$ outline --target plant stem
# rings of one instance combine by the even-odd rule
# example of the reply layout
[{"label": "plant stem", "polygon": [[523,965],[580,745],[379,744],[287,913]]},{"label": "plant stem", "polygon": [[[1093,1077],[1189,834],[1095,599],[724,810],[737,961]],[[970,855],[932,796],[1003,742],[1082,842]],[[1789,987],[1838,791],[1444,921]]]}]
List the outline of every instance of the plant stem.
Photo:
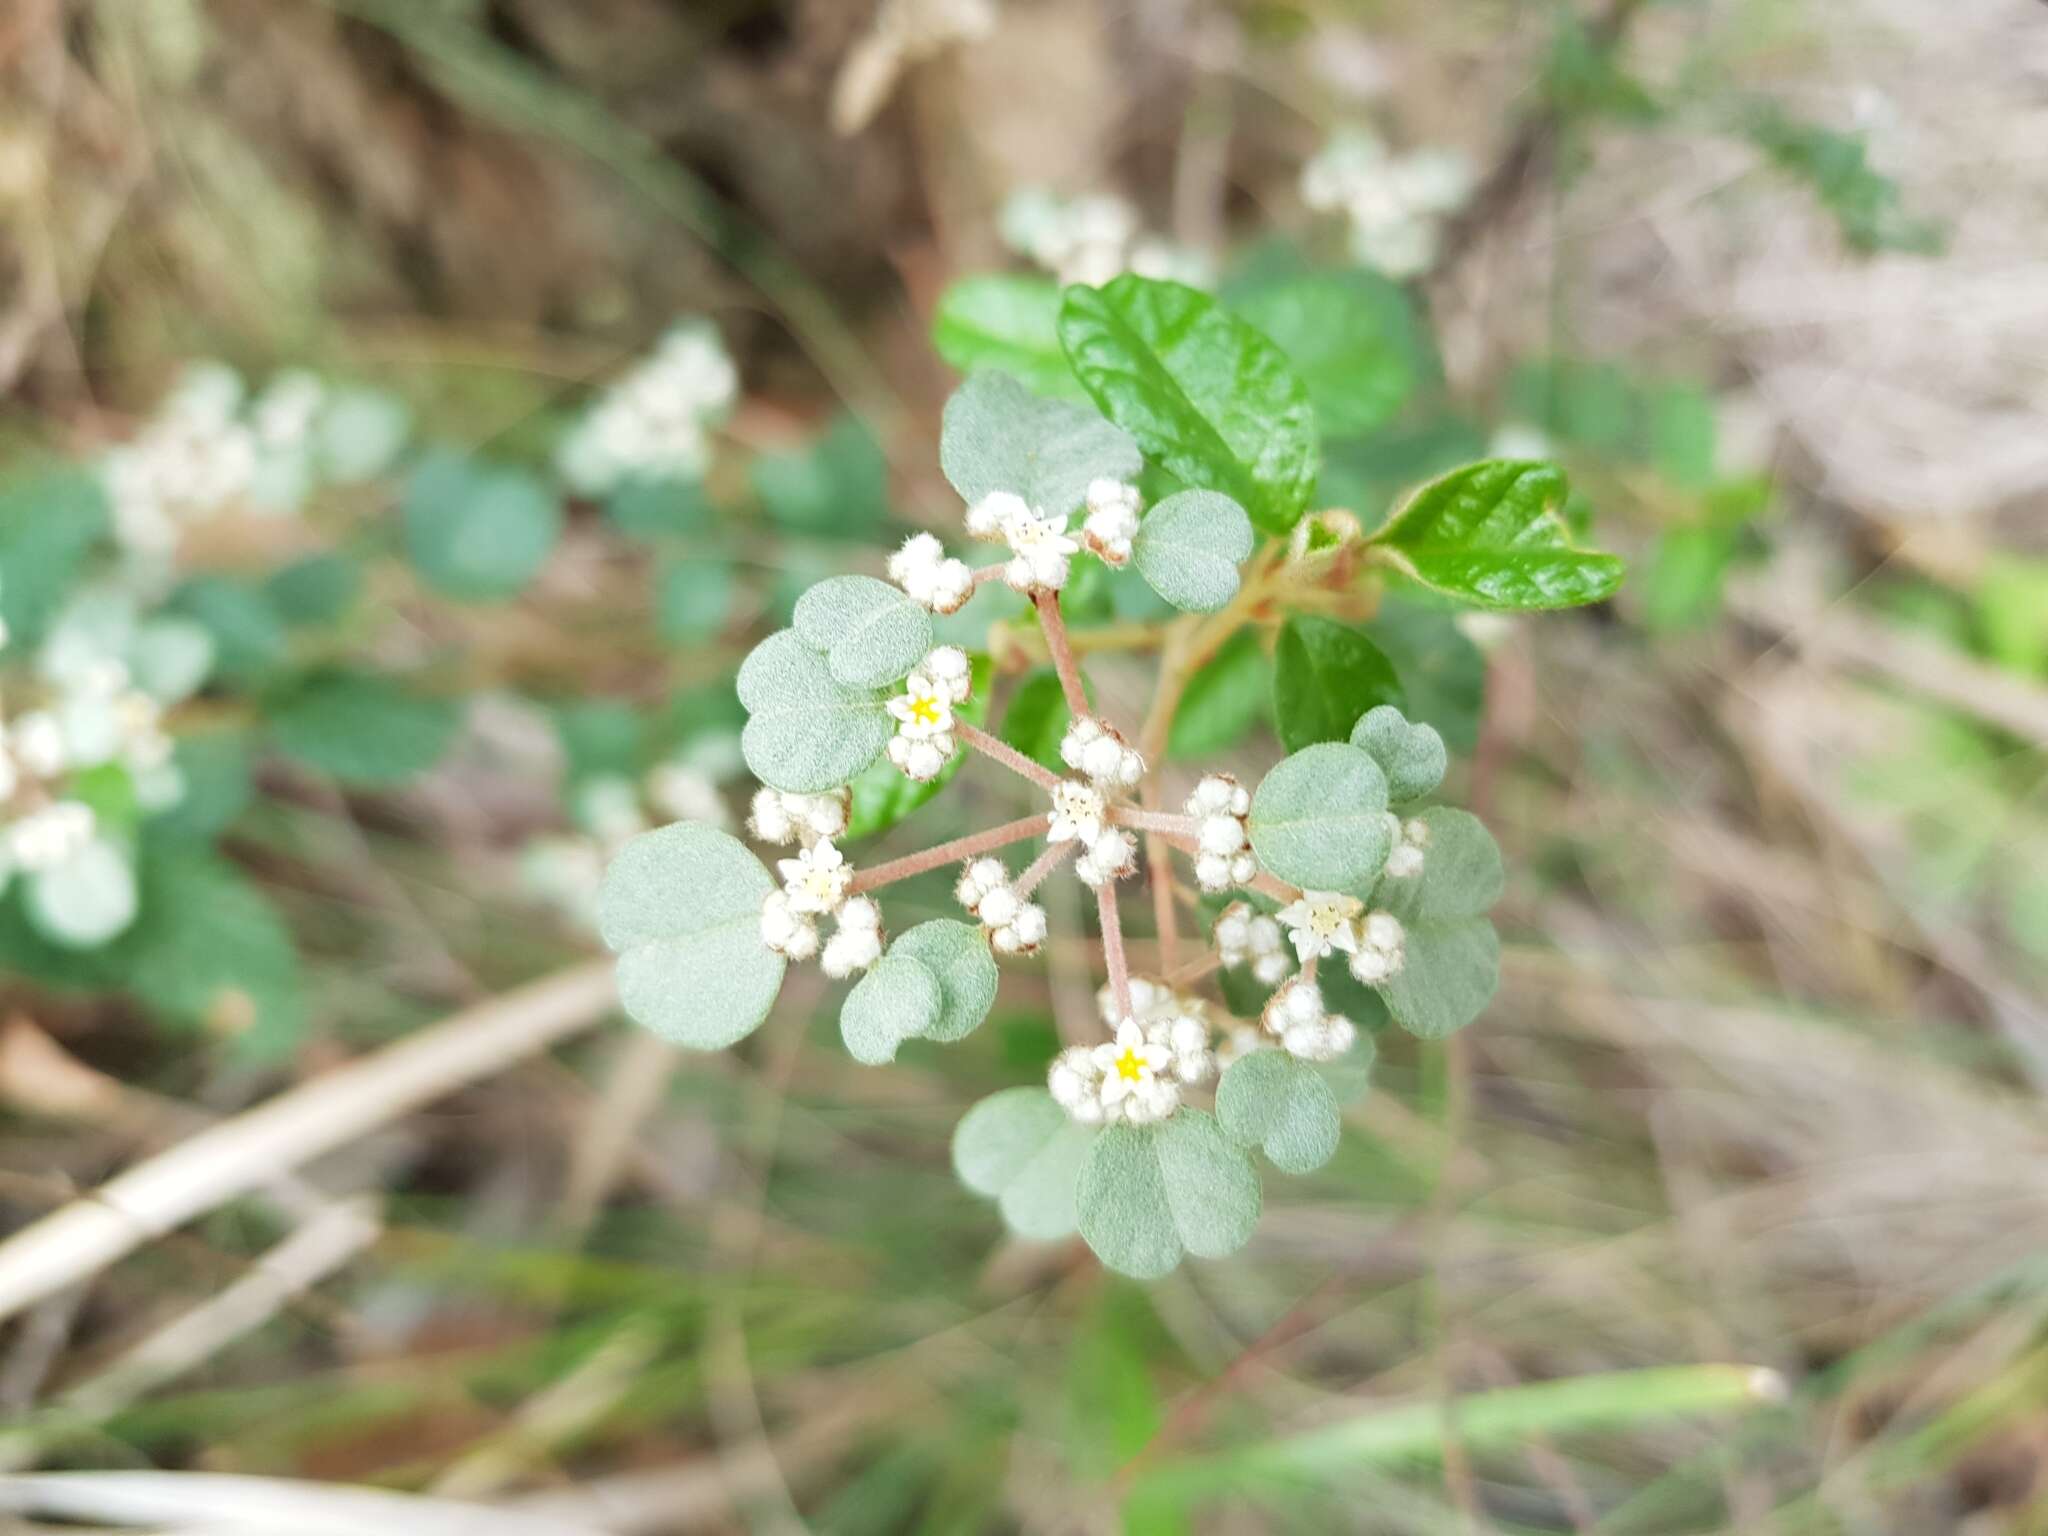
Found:
[{"label": "plant stem", "polygon": [[964,720],[955,718],[953,731],[971,748],[1038,786],[1050,791],[1062,782],[1060,777],[1006,743]]},{"label": "plant stem", "polygon": [[[1284,903],[1290,903],[1300,896],[1300,890],[1263,871],[1254,878],[1249,887]],[[1171,845],[1191,855],[1198,853],[1198,845],[1193,837],[1172,833],[1162,832],[1157,834]]]},{"label": "plant stem", "polygon": [[1007,823],[856,872],[850,888],[852,894],[864,893],[950,863],[963,861],[1012,843],[1043,834],[1049,825],[1050,815],[1042,814]]},{"label": "plant stem", "polygon": [[1026,899],[1046,877],[1067,857],[1078,850],[1079,842],[1071,840],[1049,844],[1012,884],[1013,891],[1019,900]]},{"label": "plant stem", "polygon": [[1088,706],[1075,657],[1058,604],[1058,593],[1039,590],[1033,593],[1033,599],[1052,663],[1058,676],[1069,710],[1076,720],[1088,715]]},{"label": "plant stem", "polygon": [[1199,820],[1193,816],[1147,809],[1122,804],[1109,807],[1109,818],[1114,823],[1137,830],[1193,840],[1199,836]]},{"label": "plant stem", "polygon": [[977,588],[993,580],[1001,578],[1006,567],[1006,562],[998,562],[987,566],[974,568],[973,573],[973,585]]},{"label": "plant stem", "polygon": [[1119,1021],[1131,1017],[1130,979],[1113,879],[1097,887],[1096,891],[1106,966]]},{"label": "plant stem", "polygon": [[1179,968],[1168,967],[1163,983],[1171,989],[1177,989],[1201,981],[1222,968],[1222,957],[1213,950]]}]

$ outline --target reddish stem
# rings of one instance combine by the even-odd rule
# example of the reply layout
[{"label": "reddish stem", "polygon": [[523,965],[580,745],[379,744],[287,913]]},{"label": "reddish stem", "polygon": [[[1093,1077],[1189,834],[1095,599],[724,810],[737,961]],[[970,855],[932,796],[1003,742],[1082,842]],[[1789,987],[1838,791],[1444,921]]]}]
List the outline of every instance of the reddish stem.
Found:
[{"label": "reddish stem", "polygon": [[1019,900],[1025,900],[1066,857],[1079,850],[1078,841],[1069,840],[1048,845],[1012,884],[1013,891]]},{"label": "reddish stem", "polygon": [[972,572],[974,586],[978,587],[996,579],[1000,579],[1005,571],[1007,562],[998,562],[992,565],[976,568]]},{"label": "reddish stem", "polygon": [[1076,720],[1088,715],[1088,706],[1075,657],[1058,604],[1058,593],[1040,589],[1033,592],[1032,596],[1046,641],[1049,655],[1059,679],[1069,710]]},{"label": "reddish stem", "polygon": [[954,733],[971,748],[1042,788],[1051,790],[1063,782],[1060,777],[1004,742],[964,720],[956,718],[953,724]]},{"label": "reddish stem", "polygon": [[1170,838],[1196,839],[1199,835],[1200,823],[1198,818],[1187,815],[1145,809],[1135,806],[1120,804],[1109,808],[1109,819],[1114,823],[1141,831],[1164,834]]},{"label": "reddish stem", "polygon": [[1096,888],[1106,967],[1119,1021],[1131,1017],[1130,979],[1113,879]]},{"label": "reddish stem", "polygon": [[1009,844],[1042,835],[1049,825],[1050,815],[1040,814],[1004,824],[856,872],[850,888],[852,893],[864,893],[950,863],[964,861]]},{"label": "reddish stem", "polygon": [[[1250,888],[1268,895],[1284,903],[1290,903],[1300,896],[1300,890],[1263,871],[1252,880]],[[1193,837],[1172,833],[1158,833],[1166,842],[1192,856],[1198,853],[1198,845]]]}]

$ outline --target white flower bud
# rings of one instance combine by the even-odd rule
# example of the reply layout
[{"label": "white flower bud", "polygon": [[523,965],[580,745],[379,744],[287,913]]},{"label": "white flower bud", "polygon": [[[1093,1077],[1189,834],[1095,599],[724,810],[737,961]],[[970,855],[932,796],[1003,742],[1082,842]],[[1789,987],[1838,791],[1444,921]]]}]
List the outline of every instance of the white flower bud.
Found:
[{"label": "white flower bud", "polygon": [[985,924],[994,927],[1006,926],[1014,919],[1021,904],[1009,885],[1001,885],[987,892],[980,901],[977,914]]},{"label": "white flower bud", "polygon": [[1029,902],[1022,904],[1007,929],[1025,951],[1035,950],[1046,939],[1048,931],[1047,916],[1042,906]]},{"label": "white flower bud", "polygon": [[762,787],[753,797],[750,808],[749,829],[756,840],[774,844],[785,844],[793,841],[796,835],[795,827],[779,791],[769,787]]},{"label": "white flower bud", "polygon": [[1200,823],[1198,842],[1202,852],[1220,855],[1230,855],[1244,847],[1246,842],[1246,828],[1238,819],[1227,814],[1207,817]]},{"label": "white flower bud", "polygon": [[1028,505],[1021,497],[1009,492],[994,492],[971,505],[965,513],[966,532],[978,539],[994,540],[1002,538],[1004,525],[1013,517],[1031,513]]},{"label": "white flower bud", "polygon": [[878,905],[869,897],[855,896],[844,902],[838,914],[838,924],[842,931],[877,931],[880,925],[880,913]]},{"label": "white flower bud", "polygon": [[1401,949],[1405,941],[1405,929],[1398,919],[1390,913],[1382,910],[1375,910],[1366,915],[1363,922],[1363,932],[1367,943],[1376,948],[1389,951]]}]

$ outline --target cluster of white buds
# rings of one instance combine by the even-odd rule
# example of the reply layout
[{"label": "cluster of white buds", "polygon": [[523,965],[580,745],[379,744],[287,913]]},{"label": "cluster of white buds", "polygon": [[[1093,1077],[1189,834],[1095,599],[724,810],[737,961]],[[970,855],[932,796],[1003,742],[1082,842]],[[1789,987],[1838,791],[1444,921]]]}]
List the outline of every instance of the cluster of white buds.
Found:
[{"label": "cluster of white buds", "polygon": [[1387,817],[1391,846],[1384,872],[1390,878],[1407,879],[1419,875],[1425,867],[1425,854],[1430,838],[1430,829],[1427,823],[1419,818],[1403,820],[1389,811]]},{"label": "cluster of white buds", "polygon": [[260,455],[257,434],[240,416],[243,392],[240,379],[221,365],[200,364],[190,367],[139,434],[105,456],[101,475],[110,500],[116,537],[125,548],[155,556],[174,549],[183,526],[213,517],[247,497],[255,481]]},{"label": "cluster of white buds", "polygon": [[843,978],[873,966],[882,953],[881,914],[878,906],[871,898],[855,896],[844,901],[838,910],[836,931],[824,944],[820,964],[826,975],[835,979]]},{"label": "cluster of white buds", "polygon": [[[1180,1106],[1182,1085],[1178,1064],[1185,1059],[1205,1072],[1214,1068],[1205,1025],[1191,1016],[1162,1018],[1147,1026],[1128,1016],[1117,1024],[1114,1040],[1091,1047],[1070,1047],[1055,1057],[1048,1074],[1048,1089],[1055,1101],[1080,1123],[1093,1125],[1109,1123],[1151,1124],[1166,1119]],[[1176,1036],[1187,1048],[1176,1049]]]},{"label": "cluster of white buds", "polygon": [[937,614],[950,614],[959,610],[971,597],[974,587],[973,571],[960,559],[946,556],[941,540],[927,531],[914,534],[890,557],[887,566],[887,577],[920,605]]},{"label": "cluster of white buds", "polygon": [[1261,1025],[1267,1035],[1296,1058],[1321,1063],[1337,1059],[1350,1050],[1357,1037],[1356,1025],[1347,1017],[1326,1013],[1321,990],[1311,981],[1299,977],[1273,993],[1261,1015]]},{"label": "cluster of white buds", "polygon": [[1020,496],[1008,491],[992,492],[967,508],[966,529],[975,538],[1007,543],[1012,555],[1003,568],[1003,580],[1014,590],[1027,595],[1037,592],[1058,592],[1069,576],[1071,557],[1080,551],[1080,544],[1067,533],[1068,516],[1040,515]]},{"label": "cluster of white buds", "polygon": [[1366,129],[1340,131],[1304,168],[1301,180],[1302,197],[1312,210],[1343,213],[1349,219],[1352,252],[1359,261],[1395,278],[1413,277],[1425,271],[1436,256],[1439,223],[1471,194],[1472,170],[1461,155],[1433,149],[1395,157],[1378,137]]},{"label": "cluster of white buds", "polygon": [[1126,831],[1108,824],[1108,808],[1102,789],[1082,778],[1063,779],[1051,791],[1051,815],[1046,838],[1050,843],[1077,842],[1082,850],[1074,865],[1077,876],[1090,886],[1101,886],[1136,872],[1137,840]]},{"label": "cluster of white buds", "polygon": [[[1171,1072],[1181,1084],[1194,1085],[1207,1081],[1218,1070],[1208,1020],[1208,1005],[1205,999],[1177,994],[1160,981],[1134,976],[1127,980],[1130,1014],[1144,1029],[1151,1043],[1165,1045],[1172,1053]],[[1103,1023],[1113,1025],[1121,1018],[1113,987],[1105,983],[1096,996]]]},{"label": "cluster of white buds", "polygon": [[759,933],[765,946],[793,960],[804,960],[820,953],[819,919],[835,917],[835,931],[823,944],[821,965],[828,975],[839,979],[874,965],[883,949],[879,907],[869,898],[851,894],[854,873],[830,838],[819,838],[801,849],[797,856],[776,862],[784,884],[764,898]]},{"label": "cluster of white buds", "polygon": [[956,896],[963,906],[985,926],[992,948],[1001,955],[1027,955],[1035,952],[1047,937],[1048,925],[1043,907],[1020,896],[1013,887],[1003,862],[993,858],[981,858],[966,865],[956,886]]},{"label": "cluster of white buds", "polygon": [[1100,887],[1135,874],[1137,867],[1137,840],[1128,831],[1109,827],[1076,858],[1074,867],[1076,876],[1091,887]]},{"label": "cluster of white buds", "polygon": [[1174,280],[1205,288],[1215,281],[1214,265],[1198,252],[1143,232],[1137,212],[1124,198],[1105,194],[1085,195],[1065,202],[1044,188],[1020,188],[1007,200],[1000,219],[1004,243],[1066,284],[1100,285],[1128,270],[1150,278]]},{"label": "cluster of white buds", "polygon": [[612,384],[564,439],[557,454],[557,469],[572,488],[585,496],[604,496],[631,480],[701,479],[710,459],[709,427],[730,408],[739,387],[737,371],[715,330],[702,320],[674,326],[649,356]]},{"label": "cluster of white buds", "polygon": [[886,707],[898,726],[886,749],[889,760],[905,775],[921,783],[935,779],[955,755],[954,707],[970,698],[972,687],[971,663],[965,652],[952,645],[934,648],[904,681],[903,692],[888,700]]},{"label": "cluster of white buds", "polygon": [[1143,778],[1146,766],[1143,757],[1126,743],[1120,733],[1101,720],[1085,716],[1071,722],[1060,744],[1060,756],[1066,765],[1108,791],[1134,788]]},{"label": "cluster of white buds", "polygon": [[1264,986],[1277,985],[1293,970],[1283,932],[1275,917],[1255,911],[1247,902],[1239,901],[1227,906],[1219,916],[1213,930],[1213,940],[1221,963],[1226,970],[1248,965],[1253,979]]},{"label": "cluster of white buds", "polygon": [[1108,565],[1121,568],[1131,559],[1140,519],[1141,498],[1137,487],[1114,479],[1098,478],[1090,482],[1085,495],[1086,511],[1081,532],[1081,542]]},{"label": "cluster of white buds", "polygon": [[758,790],[751,802],[748,829],[757,840],[777,845],[836,838],[844,833],[850,821],[851,791],[844,787],[821,794],[792,793],[765,786]]},{"label": "cluster of white buds", "polygon": [[1382,983],[1400,972],[1405,962],[1405,929],[1397,917],[1387,911],[1375,910],[1365,915],[1359,926],[1359,944],[1350,957],[1349,968],[1355,978],[1369,985]]},{"label": "cluster of white buds", "polygon": [[1257,863],[1249,845],[1248,817],[1251,794],[1230,775],[1210,774],[1200,780],[1184,806],[1187,814],[1199,821],[1194,869],[1201,890],[1213,893],[1248,884],[1257,876]]}]

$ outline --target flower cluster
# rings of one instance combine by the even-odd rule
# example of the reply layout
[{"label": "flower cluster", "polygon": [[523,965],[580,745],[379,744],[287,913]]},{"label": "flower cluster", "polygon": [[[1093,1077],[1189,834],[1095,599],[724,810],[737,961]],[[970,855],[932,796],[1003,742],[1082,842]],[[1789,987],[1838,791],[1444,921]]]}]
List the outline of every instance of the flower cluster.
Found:
[{"label": "flower cluster", "polygon": [[836,838],[844,833],[850,821],[851,792],[844,787],[820,794],[799,794],[762,786],[751,801],[748,827],[757,839],[777,845]]},{"label": "flower cluster", "polygon": [[1272,994],[1261,1016],[1261,1028],[1279,1046],[1303,1061],[1320,1062],[1335,1060],[1349,1051],[1357,1038],[1356,1025],[1346,1017],[1327,1013],[1319,986],[1304,978],[1296,978]]},{"label": "flower cluster", "polygon": [[1367,914],[1360,925],[1359,942],[1349,961],[1349,969],[1356,979],[1369,985],[1384,983],[1404,968],[1406,935],[1402,923],[1389,912],[1374,911]]},{"label": "flower cluster", "polygon": [[903,589],[913,600],[936,614],[950,614],[959,610],[973,594],[974,578],[971,569],[960,559],[946,556],[940,540],[929,532],[920,532],[910,537],[887,561],[888,578]]},{"label": "flower cluster", "polygon": [[1087,195],[1064,201],[1045,188],[1027,186],[1011,194],[1001,213],[1001,234],[1009,247],[1064,283],[1100,285],[1127,271],[1207,288],[1216,280],[1213,264],[1199,252],[1144,232],[1136,208],[1120,197],[1104,194]]},{"label": "flower cluster", "polygon": [[1240,901],[1227,906],[1218,917],[1212,935],[1220,962],[1226,970],[1248,965],[1252,978],[1262,985],[1272,986],[1284,979],[1292,969],[1282,929],[1274,917],[1257,911],[1246,902]]},{"label": "flower cluster", "polygon": [[1083,716],[1071,723],[1060,744],[1060,757],[1067,765],[1107,791],[1130,790],[1143,780],[1146,766],[1143,757],[1112,727],[1099,719]]},{"label": "flower cluster", "polygon": [[1210,774],[1200,780],[1184,806],[1187,814],[1198,819],[1197,850],[1193,867],[1201,890],[1213,893],[1248,884],[1257,876],[1257,863],[1249,845],[1248,817],[1251,800],[1249,792],[1228,774]]},{"label": "flower cluster", "polygon": [[1384,872],[1390,877],[1408,879],[1420,875],[1425,867],[1426,851],[1430,836],[1429,824],[1417,817],[1404,821],[1390,812],[1387,816],[1391,848]]},{"label": "flower cluster", "polygon": [[1029,900],[1014,887],[1001,860],[983,857],[966,865],[956,886],[956,896],[963,906],[985,926],[993,950],[1002,955],[1027,955],[1035,952],[1046,938],[1048,926],[1044,908]]},{"label": "flower cluster", "polygon": [[1051,810],[1046,840],[1051,843],[1077,842],[1081,851],[1074,864],[1077,876],[1091,886],[1102,886],[1136,872],[1137,840],[1126,830],[1108,824],[1108,804],[1103,789],[1085,779],[1073,778],[1062,780],[1050,790]]},{"label": "flower cluster", "polygon": [[1360,262],[1395,278],[1411,278],[1425,271],[1435,258],[1440,221],[1469,197],[1472,184],[1471,168],[1459,154],[1432,149],[1398,157],[1371,131],[1355,128],[1339,132],[1303,169],[1300,191],[1309,208],[1324,212],[1342,212],[1349,220],[1352,253]]},{"label": "flower cluster", "polygon": [[[1277,914],[1303,964],[1340,951],[1347,957],[1350,970],[1357,979],[1368,984],[1382,983],[1399,972],[1405,960],[1405,931],[1399,919],[1387,911],[1365,911],[1362,900],[1342,893],[1307,891]],[[1411,844],[1403,844],[1420,860],[1420,848]]]},{"label": "flower cluster", "polygon": [[738,376],[734,363],[708,321],[688,321],[671,328],[652,353],[609,387],[563,440],[557,455],[557,469],[571,489],[585,496],[605,496],[631,480],[694,480],[702,477],[710,458],[709,428],[724,417],[737,395]]},{"label": "flower cluster", "polygon": [[918,670],[906,677],[902,692],[889,700],[885,708],[898,724],[886,750],[889,760],[908,777],[919,782],[930,782],[942,772],[957,750],[953,709],[971,696],[972,682],[971,664],[965,652],[954,646],[939,646],[926,655]]},{"label": "flower cluster", "polygon": [[1019,593],[1058,592],[1065,584],[1070,571],[1070,559],[1082,546],[1067,533],[1068,517],[1040,515],[1020,496],[1010,492],[994,492],[971,505],[966,514],[967,531],[975,538],[1005,542],[1012,552],[1002,571],[1004,582]]},{"label": "flower cluster", "polygon": [[1202,1001],[1177,996],[1162,984],[1134,977],[1129,982],[1130,1015],[1119,1018],[1117,999],[1108,987],[1098,997],[1105,1023],[1114,1025],[1114,1040],[1097,1045],[1069,1047],[1056,1057],[1048,1073],[1048,1089],[1055,1101],[1080,1123],[1094,1125],[1118,1122],[1149,1124],[1168,1118],[1180,1105],[1183,1088],[1201,1084],[1213,1076],[1218,1066]]},{"label": "flower cluster", "polygon": [[[802,848],[796,857],[779,860],[776,866],[784,884],[765,898],[760,917],[760,934],[765,945],[795,961],[819,955],[822,969],[835,980],[869,968],[880,956],[883,946],[879,908],[872,899],[851,894],[854,872],[832,840],[823,837]],[[819,918],[836,918],[836,928],[820,949]]]}]

